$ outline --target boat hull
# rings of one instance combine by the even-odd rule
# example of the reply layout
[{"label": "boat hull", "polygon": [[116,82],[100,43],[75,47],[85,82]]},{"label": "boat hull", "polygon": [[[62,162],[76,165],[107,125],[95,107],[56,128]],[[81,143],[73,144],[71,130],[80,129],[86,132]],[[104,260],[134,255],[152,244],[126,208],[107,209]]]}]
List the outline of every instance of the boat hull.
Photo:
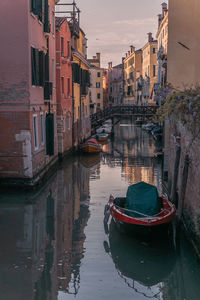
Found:
[{"label": "boat hull", "polygon": [[116,207],[114,201],[114,199],[111,195],[108,203],[107,206],[107,213],[109,212],[118,228],[121,231],[125,233],[137,233],[141,234],[142,233],[146,234],[151,232],[152,233],[162,233],[164,229],[168,229],[170,225],[175,218],[176,214],[175,210],[175,206],[166,198],[162,195],[163,208],[160,213],[156,216],[148,217],[136,218],[129,216],[125,213],[124,208]]},{"label": "boat hull", "polygon": [[88,142],[88,144],[84,144],[80,146],[81,151],[85,152],[86,153],[98,153],[102,150],[101,149],[100,145],[89,144]]},{"label": "boat hull", "polygon": [[108,134],[97,134],[97,138],[99,142],[104,142],[108,140]]}]

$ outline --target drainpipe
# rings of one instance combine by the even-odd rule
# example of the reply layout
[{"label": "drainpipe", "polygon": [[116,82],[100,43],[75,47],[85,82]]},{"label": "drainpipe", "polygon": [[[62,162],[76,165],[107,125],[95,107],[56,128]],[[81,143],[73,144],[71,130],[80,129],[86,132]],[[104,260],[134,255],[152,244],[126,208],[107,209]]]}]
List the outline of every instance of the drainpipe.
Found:
[{"label": "drainpipe", "polygon": [[81,71],[81,60],[79,63],[80,68],[79,72],[80,78],[80,97],[79,106],[80,120],[79,125],[80,123],[80,133],[81,143],[82,141],[82,106],[81,99],[82,91],[81,84],[82,82],[81,81],[82,79],[81,74],[82,76]]},{"label": "drainpipe", "polygon": [[75,148],[74,150],[75,146],[75,139],[74,128],[74,124],[75,120],[74,115],[75,111],[74,113],[75,108],[74,110],[75,107],[74,102],[74,84],[73,75],[73,71],[72,73],[72,149],[74,152]]}]

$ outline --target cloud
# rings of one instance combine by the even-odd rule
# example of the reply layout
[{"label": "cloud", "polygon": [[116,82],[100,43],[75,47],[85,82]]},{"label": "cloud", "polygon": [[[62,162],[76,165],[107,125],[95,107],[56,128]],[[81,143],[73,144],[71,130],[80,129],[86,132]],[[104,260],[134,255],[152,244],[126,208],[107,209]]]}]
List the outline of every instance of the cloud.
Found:
[{"label": "cloud", "polygon": [[147,18],[143,19],[138,19],[128,20],[124,20],[114,21],[113,24],[120,25],[138,26],[145,25],[150,25],[155,23],[155,18]]},{"label": "cloud", "polygon": [[88,56],[90,57],[97,52],[101,52],[102,56],[102,60],[103,66],[107,66],[107,61],[113,61],[113,64],[117,64],[121,62],[121,59],[129,49],[129,45],[134,45],[138,49],[142,47],[146,43],[147,39],[147,33],[152,31],[155,35],[156,23],[156,18],[142,18],[144,19],[123,20],[119,20],[111,22],[104,22],[100,24],[96,28],[92,27],[88,28],[87,32],[88,44],[88,49],[89,51]]}]

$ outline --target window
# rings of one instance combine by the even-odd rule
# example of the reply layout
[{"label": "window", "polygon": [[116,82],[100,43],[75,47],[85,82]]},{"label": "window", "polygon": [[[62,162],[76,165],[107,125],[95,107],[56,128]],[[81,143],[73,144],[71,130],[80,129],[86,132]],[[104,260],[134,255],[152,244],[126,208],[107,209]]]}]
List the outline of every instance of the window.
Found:
[{"label": "window", "polygon": [[100,103],[97,103],[97,107],[100,107]]},{"label": "window", "polygon": [[52,11],[52,33],[54,36],[55,32],[55,13],[56,12]]},{"label": "window", "polygon": [[61,77],[61,89],[62,97],[64,97],[64,77]]},{"label": "window", "polygon": [[34,141],[34,148],[37,149],[38,149],[38,126],[37,119],[37,115],[33,115],[33,127]]},{"label": "window", "polygon": [[156,48],[153,48],[153,54],[157,53],[156,52]]},{"label": "window", "polygon": [[55,87],[55,61],[56,60],[52,59],[52,77],[53,87]]},{"label": "window", "polygon": [[97,99],[101,99],[101,94],[99,92],[97,95]]},{"label": "window", "polygon": [[99,77],[101,77],[101,73],[99,72],[97,72],[97,77],[101,78]]},{"label": "window", "polygon": [[67,41],[67,55],[69,59],[70,57],[70,41]]},{"label": "window", "polygon": [[32,85],[35,86],[44,86],[44,82],[45,66],[45,55],[43,51],[39,51],[39,50],[33,47],[31,47],[31,60],[32,78]]},{"label": "window", "polygon": [[156,75],[156,65],[153,65],[153,77],[157,76]]},{"label": "window", "polygon": [[96,88],[100,88],[100,82],[96,82]]},{"label": "window", "polygon": [[68,130],[72,129],[71,128],[71,116],[69,112],[68,114]]},{"label": "window", "polygon": [[70,78],[67,78],[67,85],[68,97],[70,97],[70,91],[71,93],[70,88]]},{"label": "window", "polygon": [[64,57],[64,39],[65,38],[61,37],[61,56]]},{"label": "window", "polygon": [[40,116],[40,123],[41,137],[41,144],[44,144],[44,120],[43,113],[41,113]]},{"label": "window", "polygon": [[54,114],[49,113],[49,114],[46,115],[46,154],[50,156],[54,155],[54,132],[56,132],[56,128],[54,126]]}]

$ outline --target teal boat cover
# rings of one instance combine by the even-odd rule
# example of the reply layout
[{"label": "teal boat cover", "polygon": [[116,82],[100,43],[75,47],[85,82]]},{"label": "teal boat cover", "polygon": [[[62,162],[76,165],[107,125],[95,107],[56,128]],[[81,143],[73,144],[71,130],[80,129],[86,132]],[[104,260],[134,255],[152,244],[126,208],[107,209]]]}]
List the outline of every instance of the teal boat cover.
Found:
[{"label": "teal boat cover", "polygon": [[[134,212],[135,213],[127,211],[126,214],[133,217],[140,217],[149,216],[153,216],[159,213],[161,209],[161,202],[158,193],[157,188],[154,186],[144,182],[140,182],[135,184],[128,187],[126,198],[126,203],[125,208],[129,210],[133,210]],[[142,214],[137,214],[140,213]]]}]

